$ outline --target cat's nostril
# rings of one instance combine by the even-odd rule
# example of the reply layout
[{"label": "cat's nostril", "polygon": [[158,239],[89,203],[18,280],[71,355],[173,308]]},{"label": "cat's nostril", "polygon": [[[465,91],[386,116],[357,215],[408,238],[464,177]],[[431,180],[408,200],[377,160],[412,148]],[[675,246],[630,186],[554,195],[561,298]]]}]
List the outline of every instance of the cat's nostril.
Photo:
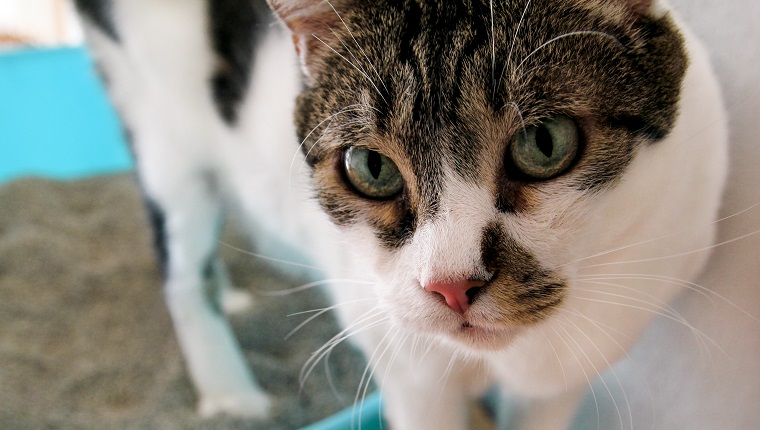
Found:
[{"label": "cat's nostril", "polygon": [[446,296],[443,294],[439,292],[435,291],[431,291],[434,295],[438,296],[442,300],[445,302],[447,301]]},{"label": "cat's nostril", "polygon": [[465,293],[469,300],[469,304],[472,304],[473,302],[480,293],[484,290],[484,286],[478,286],[468,289]]}]

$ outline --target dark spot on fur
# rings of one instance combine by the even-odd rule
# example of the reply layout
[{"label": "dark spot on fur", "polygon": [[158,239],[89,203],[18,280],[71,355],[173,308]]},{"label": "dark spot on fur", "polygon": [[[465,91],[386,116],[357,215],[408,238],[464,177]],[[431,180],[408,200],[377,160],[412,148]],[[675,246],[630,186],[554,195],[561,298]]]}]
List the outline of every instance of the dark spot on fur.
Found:
[{"label": "dark spot on fur", "polygon": [[468,289],[465,293],[468,299],[470,305],[471,304],[477,299],[478,295],[479,296],[485,291],[486,287],[473,287]]},{"label": "dark spot on fur", "polygon": [[625,116],[618,118],[610,118],[609,122],[614,127],[623,128],[633,135],[641,136],[655,142],[660,140],[667,136],[667,131],[665,130],[659,129],[645,121],[642,117],[630,116]]},{"label": "dark spot on fur", "polygon": [[168,255],[166,221],[165,213],[161,207],[152,199],[143,192],[143,197],[149,221],[152,228],[154,248],[156,252],[161,269],[164,276],[168,276]]},{"label": "dark spot on fur", "polygon": [[108,0],[75,0],[75,4],[81,14],[86,17],[110,38],[117,43],[120,39],[112,14],[112,1]]},{"label": "dark spot on fur", "polygon": [[243,0],[228,0],[222,1],[208,0],[208,6],[212,44],[217,57],[216,69],[211,79],[211,89],[219,114],[228,124],[233,125],[237,119],[239,106],[245,96],[249,86],[255,46],[262,37],[269,24],[274,21],[265,1]]},{"label": "dark spot on fur", "polygon": [[341,201],[344,199],[340,196],[326,192],[321,192],[317,195],[322,208],[331,218],[336,225],[343,226],[353,223],[357,213]]},{"label": "dark spot on fur", "polygon": [[407,208],[404,211],[398,222],[390,226],[374,225],[377,231],[376,236],[380,241],[382,245],[390,249],[394,249],[399,248],[408,242],[414,234],[416,222],[416,217],[412,211]]},{"label": "dark spot on fur", "polygon": [[503,213],[510,213],[514,214],[525,213],[530,207],[529,193],[526,183],[519,181],[512,180],[503,172],[499,185],[499,190],[496,201],[496,206],[499,211]]},{"label": "dark spot on fur", "polygon": [[[166,226],[166,216],[163,208],[152,198],[147,193],[147,191],[140,179],[140,175],[135,175],[137,180],[152,233],[154,249],[158,259],[159,267],[164,277],[168,276],[168,234]],[[141,169],[140,159],[135,152],[134,142],[135,136],[133,130],[125,126],[123,130],[124,137],[128,147],[135,161],[137,172]]]},{"label": "dark spot on fur", "polygon": [[221,270],[219,266],[221,262],[218,257],[215,249],[207,258],[202,270],[202,281],[207,304],[213,312],[219,316],[223,316],[223,311],[221,301],[221,288],[224,287],[218,283],[221,276],[217,271]]},{"label": "dark spot on fur", "polygon": [[563,300],[566,293],[565,281],[561,276],[546,269],[526,250],[518,244],[496,223],[491,223],[484,229],[481,244],[482,260],[487,270],[496,273],[486,286],[487,292],[495,297],[502,309],[503,317],[511,322],[526,323],[534,323],[544,319],[552,308],[558,306]]}]

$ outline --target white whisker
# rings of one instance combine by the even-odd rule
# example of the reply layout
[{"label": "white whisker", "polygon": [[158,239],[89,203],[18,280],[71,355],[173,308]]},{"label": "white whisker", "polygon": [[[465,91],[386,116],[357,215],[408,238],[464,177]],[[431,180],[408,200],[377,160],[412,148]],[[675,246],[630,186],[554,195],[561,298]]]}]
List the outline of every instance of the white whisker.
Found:
[{"label": "white whisker", "polygon": [[559,310],[585,319],[596,326],[598,328],[612,340],[616,345],[620,347],[623,352],[628,356],[626,349],[621,346],[617,341],[615,337],[609,334],[605,329],[612,331],[620,337],[628,338],[629,340],[633,338],[630,335],[619,330],[606,324],[594,320],[585,315],[581,312],[576,309],[571,307],[572,308],[559,308]]},{"label": "white whisker", "polygon": [[374,285],[376,282],[366,280],[348,279],[327,279],[310,282],[290,289],[271,291],[257,293],[261,296],[280,297],[304,291],[321,285],[325,285],[333,283],[353,283],[367,285]]},{"label": "white whisker", "polygon": [[[570,319],[566,320],[575,327],[589,342],[600,355],[611,373],[615,379],[623,394],[626,403],[629,419],[630,417],[630,429],[633,430],[633,417],[630,402],[620,379],[614,369],[614,368],[605,355],[591,338],[579,327]],[[602,380],[610,395],[616,410],[618,414],[620,427],[622,429],[624,428],[623,423],[623,418],[615,397],[605,382]]]},{"label": "white whisker", "polygon": [[[687,321],[660,311],[640,306],[638,306],[626,303],[588,298],[584,297],[577,297],[577,299],[592,302],[619,306],[643,311],[650,312],[654,314],[678,323],[693,331],[693,333],[701,335],[701,339],[708,341],[717,349],[727,358],[730,358],[723,348],[707,335],[692,325]],[[595,290],[586,290],[590,292]]]},{"label": "white whisker", "polygon": [[397,343],[393,353],[390,358],[384,375],[382,381],[383,381],[380,385],[381,387],[385,386],[385,382],[390,372],[392,366],[401,350],[403,346],[411,335],[411,333],[405,333],[401,340]]},{"label": "white whisker", "polygon": [[[546,341],[549,345],[553,351],[557,359],[558,364],[562,373],[565,386],[565,390],[567,391],[569,387],[568,385],[568,381],[565,369],[561,359],[558,352],[553,344],[550,339],[545,332],[541,331],[540,332],[544,337]],[[558,308],[561,310],[566,310],[562,308]]]},{"label": "white whisker", "polygon": [[291,161],[290,170],[292,175],[292,168],[298,155],[306,141],[322,124],[331,120],[337,116],[344,113],[365,110],[360,108],[364,106],[360,104],[353,104],[343,108],[343,109],[330,115],[324,119],[311,129],[304,138],[299,145],[296,150],[294,156]]},{"label": "white whisker", "polygon": [[588,280],[581,281],[585,284],[597,285],[609,287],[614,287],[631,291],[637,294],[643,295],[653,300],[652,302],[636,298],[632,296],[613,293],[612,292],[595,290],[596,289],[585,288],[582,290],[619,298],[643,304],[656,306],[656,308],[684,322],[685,318],[666,302],[651,294],[646,293],[631,287],[620,284],[607,282]]},{"label": "white whisker", "polygon": [[614,41],[621,49],[625,46],[620,42],[618,38],[610,34],[604,32],[589,30],[584,30],[582,31],[576,31],[563,34],[555,37],[545,42],[535,49],[525,57],[522,60],[515,69],[515,71],[519,70],[528,59],[548,45],[557,41],[568,37],[590,35],[603,37]]},{"label": "white whisker", "polygon": [[324,308],[318,310],[306,311],[288,315],[288,317],[299,315],[309,313],[317,312],[299,324],[284,337],[284,341],[290,338],[294,334],[309,323],[320,316],[332,310],[349,305],[358,303],[364,301],[373,300],[371,299],[360,299],[346,302],[345,302]]},{"label": "white whisker", "polygon": [[[342,114],[346,113],[366,110],[368,107],[361,104],[352,104],[328,116],[311,129],[303,139],[296,149],[290,163],[288,179],[288,191],[291,192],[292,184],[293,167],[298,156],[309,137],[322,125],[326,122],[331,123],[333,119]],[[305,161],[311,151],[321,139],[329,127],[329,123],[328,125],[314,144],[312,145],[304,156],[303,161]]]},{"label": "white whisker", "polygon": [[[568,350],[572,355],[578,364],[579,368],[583,374],[586,380],[594,400],[595,407],[597,415],[597,430],[599,430],[601,426],[601,414],[598,399],[592,383],[591,379],[585,369],[580,360],[578,356],[573,349],[560,333],[553,327],[549,326],[552,330],[557,336],[565,345]],[[572,338],[567,330],[563,327],[559,327],[568,337]]]},{"label": "white whisker", "polygon": [[[610,334],[605,328],[614,332],[621,336],[630,337],[616,329],[600,322],[592,319],[585,315],[581,312],[573,308],[568,309],[560,308],[561,310],[584,319],[592,324],[617,346],[633,366],[640,370],[641,369],[637,362],[630,356],[627,349],[620,344],[615,337]],[[643,384],[646,388],[650,403],[653,407],[655,404],[655,399],[650,385],[650,383]]]},{"label": "white whisker", "polygon": [[[629,280],[643,280],[671,284],[690,289],[703,296],[711,302],[715,306],[715,300],[707,294],[710,290],[698,284],[676,278],[658,275],[640,274],[596,274],[582,275],[582,274],[577,277],[582,280],[591,281]],[[716,293],[715,294],[720,297],[720,295]]]},{"label": "white whisker", "polygon": [[760,229],[752,232],[708,246],[689,251],[662,256],[648,258],[614,262],[600,263],[584,266],[583,268],[599,267],[606,266],[624,264],[630,264],[657,261],[681,257],[711,250],[715,248],[723,246],[751,237],[760,233]]},{"label": "white whisker", "polygon": [[331,46],[325,42],[315,34],[311,35],[324,45],[331,50],[345,61],[355,68],[361,74],[366,78],[377,92],[380,97],[387,103],[387,101],[379,89],[369,75],[365,72],[358,66],[353,63],[343,55],[341,54]]},{"label": "white whisker", "polygon": [[760,201],[742,210],[714,221],[705,224],[699,225],[686,229],[666,234],[653,238],[611,249],[565,263],[556,266],[551,270],[555,270],[562,267],[582,261],[595,258],[631,248],[665,239],[675,236],[685,234],[695,230],[717,224],[742,215],[747,212],[759,206],[760,206]]},{"label": "white whisker", "polygon": [[450,375],[452,369],[456,360],[458,351],[454,351],[454,353],[452,353],[451,357],[443,373],[439,379],[440,384],[441,383],[444,387],[447,382]]},{"label": "white whisker", "polygon": [[329,353],[323,361],[324,363],[326,378],[328,382],[328,385],[338,401],[342,403],[344,402],[344,397],[341,395],[336,386],[330,370],[329,363]]},{"label": "white whisker", "polygon": [[755,321],[760,323],[760,319],[749,312],[734,302],[722,295],[702,285],[681,279],[661,275],[647,274],[634,274],[622,273],[620,274],[607,274],[579,275],[579,278],[587,280],[610,280],[621,279],[644,280],[648,280],[671,283],[677,285],[687,288],[703,296],[716,306],[714,298],[716,298],[739,311],[743,314]]},{"label": "white whisker", "polygon": [[[389,373],[399,353],[402,349],[411,334],[405,332],[403,336],[399,342],[395,342],[395,336],[391,340],[390,344],[395,344],[395,348],[388,361],[385,373],[383,376],[383,382],[380,384],[381,396],[382,399],[382,391],[386,381]],[[367,388],[370,386],[367,384],[364,391],[365,391],[362,396],[362,407],[366,396]],[[374,370],[370,375],[370,379],[372,379],[374,374]],[[381,430],[382,428],[382,420],[380,423]],[[360,415],[361,418],[361,412]]]},{"label": "white whisker", "polygon": [[500,75],[498,82],[496,86],[497,90],[500,86],[506,69],[510,63],[519,33],[532,0],[527,0],[527,1],[513,36],[506,62],[505,62]]},{"label": "white whisker", "polygon": [[[361,430],[361,416],[365,397],[372,379],[372,377],[380,361],[392,344],[399,332],[397,331],[393,332],[389,331],[388,330],[377,344],[377,346],[371,355],[367,358],[367,363],[360,379],[360,383],[355,396],[352,417],[356,416],[355,408],[359,407],[359,430]],[[391,334],[394,335],[376,359],[374,358],[386,342]],[[352,428],[354,427],[352,421]]]},{"label": "white whisker", "polygon": [[325,272],[328,270],[319,267],[295,262],[276,258],[260,254],[245,250],[225,242],[221,240],[217,240],[219,244],[226,247],[249,256],[264,260],[287,265],[315,270]]},{"label": "white whisker", "polygon": [[341,303],[335,304],[326,308],[320,308],[302,311],[291,313],[286,315],[287,317],[291,317],[315,313],[319,313],[325,310],[329,310],[354,304],[359,302],[372,301],[376,301],[376,298],[365,298],[363,299],[358,299],[346,301]]},{"label": "white whisker", "polygon": [[495,78],[495,70],[496,56],[495,39],[494,16],[494,9],[493,0],[490,0],[490,7],[491,29],[491,42],[492,54],[491,75],[492,97],[496,94]]},{"label": "white whisker", "polygon": [[[332,118],[325,127],[319,137],[312,145],[308,150],[304,156],[301,166],[299,169],[299,173],[302,171],[311,152],[317,145],[325,136],[330,129],[335,130],[342,130],[343,128],[355,125],[360,125],[366,128],[368,124],[366,120],[359,118],[342,122],[338,127],[332,127],[332,124],[335,118]],[[367,109],[356,109],[355,111],[364,111]]]},{"label": "white whisker", "polygon": [[521,130],[527,140],[527,125],[524,118],[523,114],[520,108],[517,104],[516,102],[507,102],[504,107],[510,106],[514,108],[520,119],[522,127],[522,130]]},{"label": "white whisker", "polygon": [[299,375],[302,388],[305,381],[313,370],[317,363],[329,352],[342,342],[350,337],[374,327],[387,321],[388,317],[383,315],[385,313],[376,307],[368,310],[347,327],[334,336],[321,347],[312,353],[310,357],[304,364]]},{"label": "white whisker", "polygon": [[305,382],[320,360],[327,356],[340,344],[347,339],[357,334],[379,326],[387,322],[387,318],[383,318],[383,319],[369,323],[365,326],[339,336],[334,337],[314,353],[312,355],[302,367],[301,373],[299,377],[302,389]]},{"label": "white whisker", "polygon": [[[621,428],[623,427],[622,422],[622,415],[612,392],[599,370],[590,358],[583,347],[576,341],[574,337],[570,336],[570,340],[577,346],[581,353],[589,364],[597,374],[597,378],[602,384],[609,395],[617,412],[620,419]],[[576,329],[578,329],[576,325],[572,321],[568,320]],[[566,329],[563,328],[564,331],[569,334]],[[592,342],[591,342],[594,347],[597,346]],[[585,335],[581,330],[578,331]]]},{"label": "white whisker", "polygon": [[[317,145],[327,133],[336,117],[341,114],[353,112],[364,112],[369,109],[376,109],[360,103],[350,105],[325,119],[309,132],[309,134],[313,133],[315,129],[327,121],[327,125],[325,127],[306,153],[301,161],[301,166],[298,170],[299,173],[303,171],[303,166],[309,158],[309,154],[317,147]],[[293,164],[294,164],[299,152],[306,141],[306,137],[293,155],[293,158],[290,162],[290,173],[288,179],[290,181],[293,173]],[[363,124],[363,121],[354,119],[356,120],[343,122],[337,129],[340,130],[340,128],[348,125],[359,124]],[[347,109],[352,107],[357,107],[354,109]],[[287,187],[291,187],[289,182]]]},{"label": "white whisker", "polygon": [[[347,31],[351,37],[354,43],[361,52],[365,59],[369,65],[374,71],[376,76],[379,80],[381,84],[387,91],[388,89],[379,73],[372,62],[367,55],[365,50],[361,46],[356,39],[353,33],[348,26],[332,3],[328,0],[325,0],[332,9]],[[352,57],[354,57],[352,53]]]},{"label": "white whisker", "polygon": [[357,66],[364,74],[368,76],[369,75],[366,70],[361,64],[360,60],[355,56],[353,52],[345,43],[335,30],[331,30],[333,34],[336,38],[346,50],[354,61]]}]

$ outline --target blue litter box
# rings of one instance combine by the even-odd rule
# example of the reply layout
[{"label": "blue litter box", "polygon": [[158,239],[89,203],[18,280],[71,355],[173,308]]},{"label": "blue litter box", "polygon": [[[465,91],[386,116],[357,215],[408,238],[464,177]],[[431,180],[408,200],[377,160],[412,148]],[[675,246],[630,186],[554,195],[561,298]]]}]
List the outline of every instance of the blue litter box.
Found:
[{"label": "blue litter box", "polygon": [[[80,47],[48,50],[20,50],[0,54],[0,183],[24,176],[39,176],[57,179],[74,179],[100,174],[124,172],[133,169],[133,162],[127,148],[119,121],[106,96],[86,50]],[[376,430],[381,428],[380,397],[376,394],[366,398],[361,408],[349,408],[320,422],[308,426],[303,430],[348,430],[353,429]]]}]

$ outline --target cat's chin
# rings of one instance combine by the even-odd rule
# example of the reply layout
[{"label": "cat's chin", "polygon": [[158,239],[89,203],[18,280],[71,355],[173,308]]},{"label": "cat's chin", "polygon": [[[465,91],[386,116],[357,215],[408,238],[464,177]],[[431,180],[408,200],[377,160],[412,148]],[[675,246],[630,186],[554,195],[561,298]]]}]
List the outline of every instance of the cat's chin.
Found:
[{"label": "cat's chin", "polygon": [[499,350],[505,348],[511,344],[518,334],[519,328],[497,328],[474,325],[465,321],[458,327],[443,333],[438,333],[448,341],[471,348],[476,350],[487,351]]}]

